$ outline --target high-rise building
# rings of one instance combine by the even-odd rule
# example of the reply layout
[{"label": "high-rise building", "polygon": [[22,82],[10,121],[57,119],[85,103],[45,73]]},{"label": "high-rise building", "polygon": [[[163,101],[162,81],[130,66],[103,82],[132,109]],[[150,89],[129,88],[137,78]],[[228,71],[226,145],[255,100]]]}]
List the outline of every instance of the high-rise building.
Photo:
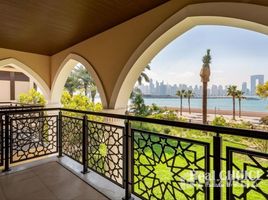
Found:
[{"label": "high-rise building", "polygon": [[149,86],[149,93],[152,94],[154,93],[154,88],[155,90],[154,84],[152,79],[150,79]]},{"label": "high-rise building", "polygon": [[171,95],[176,95],[177,90],[178,92],[178,87],[175,83],[172,87],[171,91]]},{"label": "high-rise building", "polygon": [[160,85],[158,81],[156,81],[156,83],[155,94],[158,95],[160,94]]},{"label": "high-rise building", "polygon": [[253,75],[250,77],[251,83],[251,90],[250,92],[252,96],[255,96],[256,94],[256,86],[259,84],[264,84],[264,75]]},{"label": "high-rise building", "polygon": [[160,84],[159,89],[159,95],[166,95],[167,87],[164,83],[164,82],[163,80]]},{"label": "high-rise building", "polygon": [[218,88],[218,96],[224,96],[224,90],[222,85],[219,85]]},{"label": "high-rise building", "polygon": [[199,97],[200,96],[201,96],[198,86],[199,85],[195,85],[194,90],[194,95]]},{"label": "high-rise building", "polygon": [[242,85],[242,91],[245,95],[249,95],[246,93],[248,93],[247,82],[243,82]]},{"label": "high-rise building", "polygon": [[218,89],[217,85],[212,85],[211,90],[211,96],[218,96]]}]

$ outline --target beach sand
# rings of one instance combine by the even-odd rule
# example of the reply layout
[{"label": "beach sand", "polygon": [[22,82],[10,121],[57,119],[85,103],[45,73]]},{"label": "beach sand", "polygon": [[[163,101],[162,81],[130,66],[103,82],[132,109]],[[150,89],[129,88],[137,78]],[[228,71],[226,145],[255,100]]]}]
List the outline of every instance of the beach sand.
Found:
[{"label": "beach sand", "polygon": [[[260,112],[246,111],[242,111],[241,114],[242,117],[256,117],[260,118],[266,116],[268,116],[268,112]],[[233,111],[231,110],[216,110],[208,109],[207,112],[208,114],[219,115],[230,115],[232,116]],[[191,108],[191,112],[194,113],[202,113],[202,109],[198,108]],[[167,108],[169,110],[173,110],[179,112],[180,110],[180,108],[170,107],[164,107]],[[188,108],[184,108],[181,110],[185,113],[188,113]],[[239,112],[237,109],[236,111],[236,116],[240,115],[239,114]],[[163,106],[162,108],[164,108]]]},{"label": "beach sand", "polygon": [[[254,124],[259,124],[260,122],[260,118],[266,116],[268,116],[268,112],[259,112],[243,111],[241,112],[241,116],[239,119],[239,113],[240,112],[236,111],[236,120],[239,121],[248,121]],[[190,122],[197,123],[202,123],[202,109],[198,108],[191,108],[191,114],[189,113],[188,108],[184,108],[183,107],[182,112],[183,110],[182,117],[188,118]],[[214,110],[208,109],[208,113],[207,118],[208,121],[213,121],[213,119],[217,116],[222,116],[229,121],[233,120],[232,119],[232,110]],[[177,112],[179,117],[180,117],[180,110],[179,108],[171,107],[161,107],[166,109],[175,111]]]}]

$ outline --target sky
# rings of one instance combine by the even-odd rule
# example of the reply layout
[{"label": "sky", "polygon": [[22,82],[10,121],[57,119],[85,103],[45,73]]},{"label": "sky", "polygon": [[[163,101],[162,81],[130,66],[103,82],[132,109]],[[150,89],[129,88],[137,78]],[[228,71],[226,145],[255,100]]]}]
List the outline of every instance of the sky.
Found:
[{"label": "sky", "polygon": [[224,26],[213,26],[204,25],[200,26],[197,26],[188,31],[174,40],[157,54],[150,63],[151,71],[147,71],[149,77],[154,80],[163,81],[170,84],[176,84],[199,85],[201,84],[199,75],[202,64],[202,58],[206,53],[206,49],[211,49],[212,61],[211,66],[211,79],[209,84],[224,85],[234,84],[241,87],[242,82],[248,82],[248,86],[249,88],[250,75],[260,74],[264,74],[265,81],[268,80],[268,36],[260,33],[243,29]]}]

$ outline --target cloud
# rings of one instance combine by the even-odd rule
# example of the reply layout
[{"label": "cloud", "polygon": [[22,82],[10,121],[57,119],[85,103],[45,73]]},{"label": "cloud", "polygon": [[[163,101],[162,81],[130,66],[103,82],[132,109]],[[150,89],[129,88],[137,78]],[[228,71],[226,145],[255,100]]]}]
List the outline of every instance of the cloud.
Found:
[{"label": "cloud", "polygon": [[225,72],[222,70],[211,70],[211,73],[214,74],[223,74]]},{"label": "cloud", "polygon": [[180,73],[176,73],[177,76],[181,78],[191,78],[195,76],[196,75],[192,72],[188,71],[186,72]]}]

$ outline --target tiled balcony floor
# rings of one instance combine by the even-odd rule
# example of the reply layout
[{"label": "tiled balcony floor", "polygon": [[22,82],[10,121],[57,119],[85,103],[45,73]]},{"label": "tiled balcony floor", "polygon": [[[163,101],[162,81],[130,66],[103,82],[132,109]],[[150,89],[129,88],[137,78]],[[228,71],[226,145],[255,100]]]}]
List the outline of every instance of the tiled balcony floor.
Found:
[{"label": "tiled balcony floor", "polygon": [[103,195],[87,184],[82,180],[61,165],[55,161],[47,163],[27,169],[6,175],[0,176],[0,200],[106,200],[107,198]]}]

